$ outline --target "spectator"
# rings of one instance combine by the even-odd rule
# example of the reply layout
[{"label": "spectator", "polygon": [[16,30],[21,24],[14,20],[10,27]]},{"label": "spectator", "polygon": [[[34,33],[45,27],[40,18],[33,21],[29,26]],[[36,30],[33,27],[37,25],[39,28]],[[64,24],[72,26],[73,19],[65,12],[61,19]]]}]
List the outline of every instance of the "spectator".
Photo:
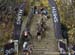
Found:
[{"label": "spectator", "polygon": [[34,14],[38,14],[39,13],[37,7],[38,6],[34,6]]}]

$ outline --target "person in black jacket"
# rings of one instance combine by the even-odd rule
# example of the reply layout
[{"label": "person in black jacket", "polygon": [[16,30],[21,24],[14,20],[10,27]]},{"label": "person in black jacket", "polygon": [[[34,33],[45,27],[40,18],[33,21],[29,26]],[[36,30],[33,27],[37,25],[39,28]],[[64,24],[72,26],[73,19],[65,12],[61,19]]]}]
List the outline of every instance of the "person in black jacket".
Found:
[{"label": "person in black jacket", "polygon": [[30,41],[30,40],[32,36],[30,33],[31,32],[25,31],[23,31],[23,36],[22,34],[24,41]]}]

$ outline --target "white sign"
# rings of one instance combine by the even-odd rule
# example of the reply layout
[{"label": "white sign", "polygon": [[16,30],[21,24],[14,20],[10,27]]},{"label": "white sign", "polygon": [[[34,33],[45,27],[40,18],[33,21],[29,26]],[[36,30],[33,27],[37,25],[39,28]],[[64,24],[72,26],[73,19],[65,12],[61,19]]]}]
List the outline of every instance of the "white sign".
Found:
[{"label": "white sign", "polygon": [[55,7],[52,7],[52,12],[54,19],[55,24],[57,22],[58,22],[57,12]]},{"label": "white sign", "polygon": [[21,18],[23,10],[20,9],[18,15],[17,20],[17,24],[21,24]]}]

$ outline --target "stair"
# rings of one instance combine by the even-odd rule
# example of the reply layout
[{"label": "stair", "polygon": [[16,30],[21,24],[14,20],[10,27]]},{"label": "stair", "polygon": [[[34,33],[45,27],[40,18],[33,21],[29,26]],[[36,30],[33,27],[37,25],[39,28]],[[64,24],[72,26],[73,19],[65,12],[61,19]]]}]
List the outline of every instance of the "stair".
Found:
[{"label": "stair", "polygon": [[43,37],[41,41],[38,41],[36,38],[36,32],[37,24],[36,26],[37,22],[39,22],[40,21],[42,17],[38,15],[35,15],[32,22],[31,27],[30,25],[31,34],[33,34],[33,41],[32,39],[33,43],[33,54],[31,55],[58,55],[56,54],[51,54],[58,51],[57,46],[57,42],[54,35],[53,24],[52,20],[51,19],[47,20],[47,25],[49,28],[50,29],[45,32],[46,37],[45,35],[44,38]]}]

